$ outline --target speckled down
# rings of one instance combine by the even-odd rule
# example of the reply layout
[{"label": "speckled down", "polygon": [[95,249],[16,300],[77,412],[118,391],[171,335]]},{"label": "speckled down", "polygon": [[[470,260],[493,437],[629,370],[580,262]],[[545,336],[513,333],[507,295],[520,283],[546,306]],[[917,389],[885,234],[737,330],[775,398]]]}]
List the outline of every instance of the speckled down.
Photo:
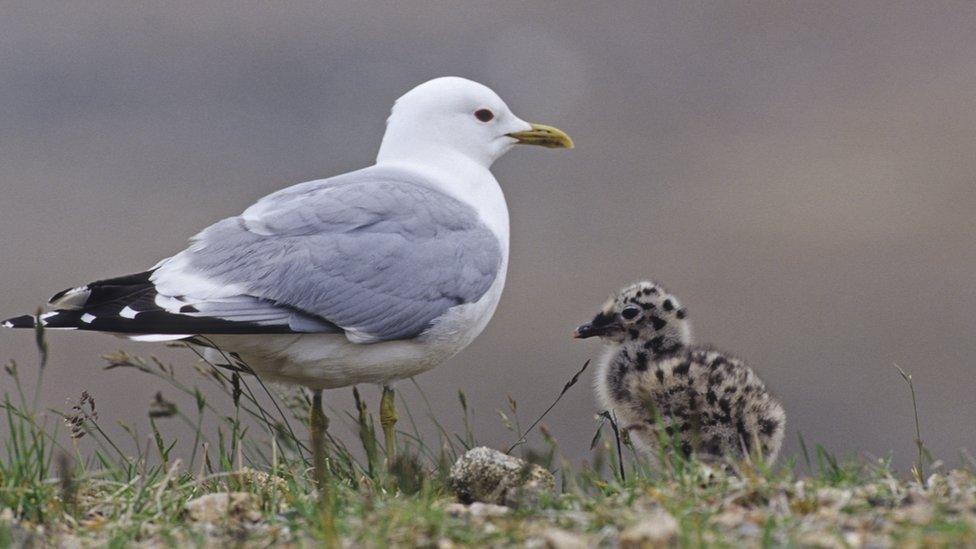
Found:
[{"label": "speckled down", "polygon": [[643,281],[620,290],[591,321],[578,329],[578,336],[599,335],[608,345],[597,365],[596,390],[601,403],[615,414],[618,422],[639,450],[651,457],[658,457],[661,443],[687,456],[695,454],[703,461],[717,462],[728,459],[761,458],[767,463],[775,461],[784,439],[786,419],[785,409],[747,364],[731,355],[706,347],[693,345],[686,311],[677,298],[655,282]]},{"label": "speckled down", "polygon": [[520,459],[486,447],[478,447],[470,450],[453,465],[450,474],[451,484],[459,500],[465,503],[478,502],[499,504],[514,507],[529,505],[537,501],[540,495],[555,490],[555,479],[551,473],[543,468]]}]

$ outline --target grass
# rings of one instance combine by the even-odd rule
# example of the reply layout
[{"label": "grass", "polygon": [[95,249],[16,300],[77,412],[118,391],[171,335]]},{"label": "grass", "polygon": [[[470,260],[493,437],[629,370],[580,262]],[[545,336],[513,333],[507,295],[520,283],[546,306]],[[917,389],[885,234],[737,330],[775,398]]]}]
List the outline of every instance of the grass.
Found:
[{"label": "grass", "polygon": [[[769,546],[792,545],[855,546],[874,542],[912,546],[976,545],[976,475],[971,468],[944,470],[921,444],[912,377],[899,369],[911,390],[916,412],[915,439],[920,454],[909,475],[894,471],[890,462],[842,459],[800,438],[801,455],[785,458],[775,468],[742,461],[722,470],[666,454],[653,464],[640,459],[618,433],[611,414],[596,416],[591,461],[573,465],[562,457],[557,443],[538,419],[523,430],[517,402],[511,399],[501,417],[516,437],[512,450],[556,473],[559,489],[527,508],[502,510],[456,504],[448,484],[448,470],[459,455],[479,443],[470,427],[468,402],[463,390],[458,395],[464,433],[451,433],[428,409],[419,414],[400,403],[403,416],[395,461],[387,468],[388,449],[377,435],[375,416],[356,392],[355,411],[328,411],[333,426],[346,423],[359,435],[354,449],[328,434],[327,490],[320,493],[310,475],[312,455],[305,437],[309,397],[300,391],[281,395],[245,372],[228,372],[200,362],[193,382],[180,379],[173,366],[117,352],[106,357],[107,368],[151,377],[161,390],[147,412],[149,438],[140,435],[136,426],[125,426],[132,440],[125,444],[108,436],[102,426],[108,415],[87,392],[66,411],[37,410],[47,353],[43,332],[38,331],[39,374],[34,388],[23,387],[20,365],[10,363],[4,368],[2,410],[4,425],[0,461],[0,547],[32,545],[127,546],[144,543],[167,546],[233,544],[244,546],[517,546],[573,539],[592,546],[649,542],[647,525],[671,543],[686,546]],[[175,456],[176,439],[166,433],[178,421],[193,432],[191,455]],[[174,391],[192,397],[193,407],[183,411],[163,395]],[[419,425],[427,421],[437,429],[437,440],[424,440]],[[222,396],[214,402],[204,397],[203,385],[215,386]],[[232,505],[206,505],[235,492]],[[582,370],[558,394],[557,401],[577,382]]]}]

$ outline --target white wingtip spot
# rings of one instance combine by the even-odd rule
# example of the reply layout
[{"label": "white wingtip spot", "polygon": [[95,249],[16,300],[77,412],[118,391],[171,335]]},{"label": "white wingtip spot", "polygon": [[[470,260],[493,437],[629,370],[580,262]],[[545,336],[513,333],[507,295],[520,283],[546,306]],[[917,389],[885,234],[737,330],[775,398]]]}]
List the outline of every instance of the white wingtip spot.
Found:
[{"label": "white wingtip spot", "polygon": [[126,306],[120,311],[119,315],[124,318],[132,319],[136,318],[136,317],[139,312],[140,311],[136,311],[128,306]]},{"label": "white wingtip spot", "polygon": [[40,315],[39,318],[42,326],[46,326],[48,322],[47,323],[47,319],[48,319],[55,316],[59,314],[60,313],[56,311],[52,311],[52,312],[45,313]]},{"label": "white wingtip spot", "polygon": [[4,321],[2,324],[3,327],[8,328],[13,328],[13,324],[12,323],[8,321]]},{"label": "white wingtip spot", "polygon": [[144,334],[142,335],[133,335],[125,336],[132,341],[143,342],[159,342],[172,341],[192,337],[192,334]]},{"label": "white wingtip spot", "polygon": [[91,324],[96,318],[97,317],[93,315],[88,313],[86,313],[81,316],[81,321],[87,324]]}]

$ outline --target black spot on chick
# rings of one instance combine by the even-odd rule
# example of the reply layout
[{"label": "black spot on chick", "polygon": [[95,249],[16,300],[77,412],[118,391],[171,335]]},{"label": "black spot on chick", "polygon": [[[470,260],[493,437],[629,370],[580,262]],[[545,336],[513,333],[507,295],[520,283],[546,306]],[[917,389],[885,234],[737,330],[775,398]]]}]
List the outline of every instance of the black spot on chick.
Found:
[{"label": "black spot on chick", "polygon": [[660,383],[664,383],[664,371],[659,367],[655,370],[655,375]]},{"label": "black spot on chick", "polygon": [[663,307],[665,311],[670,311],[674,310],[674,306],[673,302],[669,299],[666,299],[663,303]]},{"label": "black spot on chick", "polygon": [[719,399],[719,406],[723,413],[727,414],[731,414],[731,407],[730,402],[727,398],[723,397],[723,398]]},{"label": "black spot on chick", "polygon": [[653,315],[649,318],[655,330],[660,330],[668,324],[667,321],[659,317]]},{"label": "black spot on chick", "polygon": [[763,435],[769,436],[779,427],[779,423],[777,420],[769,418],[764,418],[759,421],[760,426],[760,430]]},{"label": "black spot on chick", "polygon": [[622,401],[628,400],[630,397],[630,392],[626,387],[624,382],[627,370],[625,363],[618,363],[616,373],[609,376],[609,383],[611,392],[615,399]]},{"label": "black spot on chick", "polygon": [[715,404],[717,400],[717,396],[713,390],[709,389],[706,394],[706,400],[709,405],[713,405]]},{"label": "black spot on chick", "polygon": [[652,350],[656,352],[660,350],[663,345],[664,341],[664,336],[657,336],[645,342],[645,348]]},{"label": "black spot on chick", "polygon": [[627,372],[628,368],[627,364],[628,363],[620,361],[622,362],[618,362],[617,367],[618,375],[622,376]]},{"label": "black spot on chick", "polygon": [[678,319],[683,319],[685,318],[687,313],[685,309],[683,308],[677,311],[676,315]]},{"label": "black spot on chick", "polygon": [[630,391],[626,388],[621,380],[616,380],[616,383],[612,385],[611,389],[615,399],[619,401],[628,401],[631,397]]},{"label": "black spot on chick", "polygon": [[690,361],[684,361],[673,369],[674,375],[679,376],[684,376],[688,375],[690,368]]},{"label": "black spot on chick", "polygon": [[636,359],[635,366],[636,370],[641,371],[646,371],[648,366],[648,354],[642,351],[636,354]]},{"label": "black spot on chick", "polygon": [[604,327],[611,324],[614,320],[612,316],[604,312],[598,313],[591,322],[591,325],[596,328]]}]

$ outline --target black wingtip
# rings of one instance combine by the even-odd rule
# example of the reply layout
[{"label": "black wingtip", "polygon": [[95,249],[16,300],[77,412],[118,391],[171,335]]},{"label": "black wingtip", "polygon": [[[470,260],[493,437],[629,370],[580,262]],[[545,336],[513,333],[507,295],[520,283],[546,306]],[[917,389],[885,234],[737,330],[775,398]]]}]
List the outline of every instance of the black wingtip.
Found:
[{"label": "black wingtip", "polygon": [[0,326],[8,328],[34,328],[35,324],[35,318],[30,315],[24,315],[12,318],[0,322]]}]

